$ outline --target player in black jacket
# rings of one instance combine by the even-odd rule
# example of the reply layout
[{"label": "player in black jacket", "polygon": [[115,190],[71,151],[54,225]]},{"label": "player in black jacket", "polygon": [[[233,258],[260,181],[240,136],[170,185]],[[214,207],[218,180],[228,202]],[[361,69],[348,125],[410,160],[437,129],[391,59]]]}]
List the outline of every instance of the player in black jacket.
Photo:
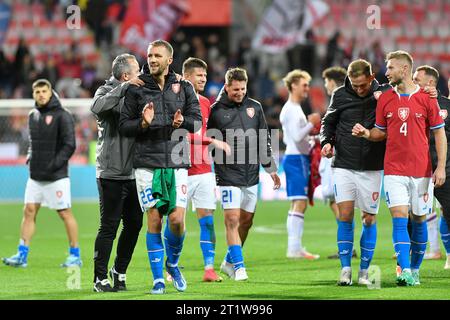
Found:
[{"label": "player in black jacket", "polygon": [[27,160],[30,172],[30,177],[27,182],[25,193],[25,201],[24,214],[21,229],[20,240],[17,254],[9,258],[3,258],[3,262],[7,265],[17,267],[26,267],[30,242],[35,230],[36,217],[41,205],[57,210],[66,227],[70,246],[68,259],[60,266],[66,267],[75,266],[81,266],[80,251],[78,245],[78,230],[77,223],[72,213],[71,208],[70,181],[68,175],[68,161],[74,152],[76,147],[74,128],[74,121],[72,115],[62,107],[57,95],[52,90],[50,82],[44,79],[39,79],[32,84],[35,107],[29,114],[29,132],[30,142]]},{"label": "player in black jacket", "polygon": [[[163,271],[164,248],[161,235],[163,214],[167,214],[166,227],[164,232],[165,248],[167,259],[165,264],[167,272],[172,276],[173,284],[178,291],[186,291],[187,284],[178,267],[178,262],[183,244],[185,232],[185,210],[187,203],[187,169],[190,165],[190,146],[187,136],[188,132],[194,133],[194,127],[201,128],[202,120],[199,102],[192,86],[188,81],[178,80],[174,72],[168,69],[173,60],[173,48],[168,42],[161,40],[151,42],[148,48],[147,63],[144,68],[144,73],[138,77],[145,83],[142,87],[133,86],[128,88],[125,96],[124,107],[121,112],[119,127],[120,132],[127,136],[136,136],[133,165],[135,169],[136,186],[142,211],[147,213],[148,222],[147,243],[150,264],[154,279],[151,294],[163,294],[165,290]],[[162,194],[166,193],[170,209],[165,210],[160,207],[161,199],[154,200],[153,196],[155,186],[161,186]]]},{"label": "player in black jacket", "polygon": [[232,154],[225,157],[225,152],[216,151],[214,158],[214,167],[217,184],[220,189],[221,199],[224,212],[228,252],[221,266],[221,271],[237,281],[247,280],[248,278],[243,261],[242,248],[252,224],[257,200],[257,187],[259,180],[259,169],[260,163],[273,179],[275,189],[280,188],[280,180],[276,172],[277,167],[273,158],[270,137],[261,104],[247,96],[247,75],[245,69],[236,68],[228,70],[225,76],[225,86],[218,98],[211,108],[211,112],[208,122],[208,135],[213,135],[216,139],[225,141],[231,146]]},{"label": "player in black jacket", "polygon": [[[450,117],[448,116],[450,111],[450,100],[438,92],[438,103],[441,109],[440,114],[445,122],[445,131],[447,138],[447,148],[446,179],[444,184],[438,188],[434,188],[434,195],[441,205],[443,217],[441,217],[440,226],[441,238],[447,253],[447,260],[444,269],[450,269],[450,184]],[[426,86],[436,87],[439,76],[438,71],[433,67],[425,65],[417,67],[413,77],[414,82],[422,88]],[[436,236],[436,240],[433,241],[437,243],[437,220],[436,213],[434,212],[427,216],[427,223],[430,246],[429,258],[433,258],[433,254],[439,253],[440,257],[440,248],[436,253],[431,249],[434,235]],[[433,133],[430,136],[430,151],[433,171],[433,173],[437,166],[437,154],[435,144],[435,139]],[[439,242],[435,245],[439,248]],[[426,254],[424,258],[428,258]]]}]

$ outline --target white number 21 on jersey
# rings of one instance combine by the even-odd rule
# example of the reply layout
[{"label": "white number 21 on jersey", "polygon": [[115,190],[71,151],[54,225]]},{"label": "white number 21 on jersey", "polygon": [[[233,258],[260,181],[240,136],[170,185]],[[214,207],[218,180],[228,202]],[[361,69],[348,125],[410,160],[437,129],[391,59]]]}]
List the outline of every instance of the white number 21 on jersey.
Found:
[{"label": "white number 21 on jersey", "polygon": [[407,136],[407,122],[403,122],[403,123],[400,128],[400,133],[404,135],[405,136]]}]

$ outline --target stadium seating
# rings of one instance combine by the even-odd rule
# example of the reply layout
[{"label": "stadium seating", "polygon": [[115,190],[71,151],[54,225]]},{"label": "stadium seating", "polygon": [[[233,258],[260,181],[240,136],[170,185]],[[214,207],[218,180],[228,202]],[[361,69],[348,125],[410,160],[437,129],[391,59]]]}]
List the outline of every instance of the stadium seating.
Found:
[{"label": "stadium seating", "polygon": [[[409,50],[416,56],[416,64],[431,63],[439,63],[445,67],[449,62],[444,59],[450,50],[450,29],[448,25],[448,19],[450,12],[450,2],[441,0],[409,1],[405,0],[395,1],[379,1],[375,2],[366,0],[357,1],[347,0],[325,0],[330,7],[330,14],[323,19],[314,30],[317,36],[319,45],[326,45],[327,41],[338,29],[347,41],[355,37],[360,47],[379,39],[387,40],[387,46],[383,45],[385,52],[398,49]],[[379,5],[381,13],[381,30],[368,30],[366,22],[372,12],[368,13],[367,8],[374,4]]]},{"label": "stadium seating", "polygon": [[21,38],[25,39],[37,66],[42,66],[48,52],[58,55],[69,49],[73,45],[77,45],[83,59],[90,61],[97,61],[98,55],[93,36],[86,24],[82,21],[80,29],[70,30],[67,27],[62,8],[56,5],[51,21],[47,20],[43,5],[39,3],[35,3],[31,6],[25,5],[17,1],[12,7],[12,18],[6,36],[5,42],[3,47],[5,54],[8,59],[13,60],[18,45]]}]

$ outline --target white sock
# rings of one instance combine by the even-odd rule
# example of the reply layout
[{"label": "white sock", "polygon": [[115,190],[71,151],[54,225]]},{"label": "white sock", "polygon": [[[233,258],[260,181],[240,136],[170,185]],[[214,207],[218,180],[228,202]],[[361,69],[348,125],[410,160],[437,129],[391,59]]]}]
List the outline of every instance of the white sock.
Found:
[{"label": "white sock", "polygon": [[304,223],[304,213],[289,211],[288,214],[287,221],[288,243],[288,252],[299,252],[302,248],[302,239]]},{"label": "white sock", "polygon": [[435,211],[434,210],[431,214],[427,215],[427,227],[428,233],[429,249],[430,253],[433,253],[440,252],[439,238],[438,227],[438,219]]}]

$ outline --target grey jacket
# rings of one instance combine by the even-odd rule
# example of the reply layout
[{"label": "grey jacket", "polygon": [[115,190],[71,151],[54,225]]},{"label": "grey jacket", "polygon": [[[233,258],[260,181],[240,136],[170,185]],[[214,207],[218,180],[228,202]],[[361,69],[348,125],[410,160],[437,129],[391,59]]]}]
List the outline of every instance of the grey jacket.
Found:
[{"label": "grey jacket", "polygon": [[119,122],[120,112],[123,107],[125,93],[130,83],[122,83],[112,76],[104,85],[98,88],[95,94],[91,109],[97,119],[98,129],[98,138],[96,156],[96,177],[101,178],[117,180],[121,180],[134,179],[133,163],[134,145],[134,137],[126,137],[119,134]]}]

